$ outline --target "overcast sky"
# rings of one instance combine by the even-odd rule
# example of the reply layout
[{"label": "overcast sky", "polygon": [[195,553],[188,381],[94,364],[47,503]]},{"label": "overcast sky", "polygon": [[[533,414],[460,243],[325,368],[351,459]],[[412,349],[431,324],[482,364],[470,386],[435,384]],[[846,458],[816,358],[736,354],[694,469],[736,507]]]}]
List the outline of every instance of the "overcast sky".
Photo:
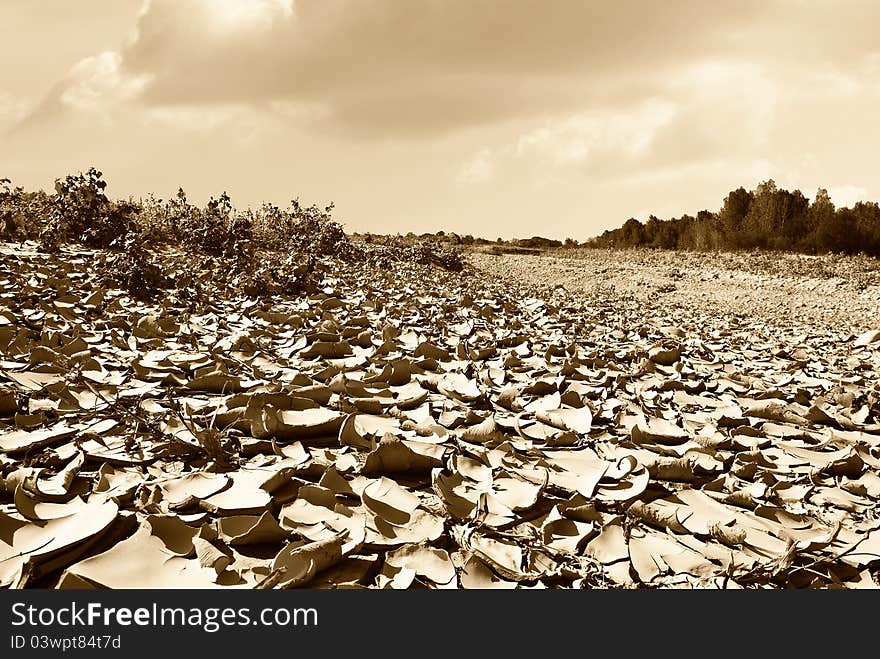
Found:
[{"label": "overcast sky", "polygon": [[543,236],[587,238],[630,218],[718,209],[727,191],[769,178],[811,196],[818,186],[827,187],[838,206],[880,197],[880,3],[868,1],[591,2],[571,0],[1,0],[0,5],[0,173],[25,186],[49,188],[56,177],[96,165],[107,174],[110,196],[171,195],[180,185],[199,203],[226,190],[241,207],[266,200],[285,205],[294,195],[309,203],[336,201],[337,216],[351,230],[393,232],[448,230],[490,237]]}]

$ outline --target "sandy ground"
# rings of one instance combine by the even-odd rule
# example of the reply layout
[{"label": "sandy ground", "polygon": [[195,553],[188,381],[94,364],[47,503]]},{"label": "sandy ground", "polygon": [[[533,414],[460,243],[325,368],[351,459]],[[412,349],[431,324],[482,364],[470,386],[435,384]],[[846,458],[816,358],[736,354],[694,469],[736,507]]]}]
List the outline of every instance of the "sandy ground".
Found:
[{"label": "sandy ground", "polygon": [[669,252],[592,250],[582,252],[578,257],[515,255],[468,254],[468,260],[477,270],[510,283],[533,285],[547,293],[560,286],[575,297],[636,302],[644,305],[646,313],[664,313],[684,320],[695,314],[726,321],[752,321],[804,334],[833,332],[855,336],[880,325],[880,265],[873,259],[760,254],[704,254]]}]

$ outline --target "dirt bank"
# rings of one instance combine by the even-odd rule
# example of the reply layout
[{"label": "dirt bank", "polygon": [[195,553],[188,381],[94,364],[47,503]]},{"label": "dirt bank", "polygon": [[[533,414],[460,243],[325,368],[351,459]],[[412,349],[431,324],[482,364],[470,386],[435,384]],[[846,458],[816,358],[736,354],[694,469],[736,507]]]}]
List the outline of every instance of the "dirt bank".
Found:
[{"label": "dirt bank", "polygon": [[561,287],[576,297],[632,300],[644,305],[646,313],[662,313],[684,318],[696,314],[710,314],[717,319],[759,322],[801,333],[828,332],[857,335],[880,324],[880,265],[874,259],[755,254],[706,254],[673,252],[589,250],[574,256],[495,255],[471,252],[467,257],[473,266],[488,275],[513,283],[533,285],[546,291]]}]

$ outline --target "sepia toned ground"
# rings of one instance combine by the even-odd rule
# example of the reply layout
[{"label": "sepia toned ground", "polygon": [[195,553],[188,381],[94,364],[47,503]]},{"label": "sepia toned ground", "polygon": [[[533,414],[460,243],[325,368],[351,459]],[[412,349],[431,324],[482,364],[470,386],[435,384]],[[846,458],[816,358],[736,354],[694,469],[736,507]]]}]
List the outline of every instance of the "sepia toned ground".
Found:
[{"label": "sepia toned ground", "polygon": [[191,263],[192,287],[141,303],[95,279],[110,256],[87,249],[49,257],[31,247],[0,250],[0,415],[0,585],[7,587],[450,588],[877,587],[880,562],[880,335],[878,269],[874,260],[744,254],[732,255],[590,251],[549,256],[469,254],[462,274],[399,262],[380,268],[325,259],[321,288],[301,298],[251,300],[231,294]]},{"label": "sepia toned ground", "polygon": [[478,270],[511,282],[523,282],[546,288],[561,286],[571,293],[633,298],[653,309],[679,314],[692,310],[762,322],[802,331],[823,330],[860,332],[877,327],[880,302],[880,260],[860,257],[815,256],[775,253],[709,253],[639,250],[561,250],[540,256],[469,253],[469,259]]}]

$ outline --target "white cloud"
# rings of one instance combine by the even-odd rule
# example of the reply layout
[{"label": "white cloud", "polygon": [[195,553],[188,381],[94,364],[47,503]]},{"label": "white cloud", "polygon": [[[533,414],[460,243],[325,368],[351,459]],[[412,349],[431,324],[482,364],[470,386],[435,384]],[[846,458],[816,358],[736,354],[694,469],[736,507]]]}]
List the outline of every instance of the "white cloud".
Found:
[{"label": "white cloud", "polygon": [[636,158],[645,154],[649,149],[658,131],[672,121],[677,112],[676,104],[664,99],[651,98],[631,110],[605,110],[601,112],[587,112],[576,114],[534,130],[520,137],[516,147],[517,154],[522,156],[535,155],[549,159],[559,164],[575,164],[583,162],[595,153],[614,152]]},{"label": "white cloud", "polygon": [[850,207],[859,201],[864,201],[868,200],[868,191],[862,187],[851,185],[843,185],[841,186],[832,186],[827,188],[828,193],[835,206],[840,207]]},{"label": "white cloud", "polygon": [[113,107],[137,98],[143,91],[150,78],[148,75],[132,75],[122,71],[122,56],[116,51],[107,51],[97,55],[83,59],[72,68],[63,84],[58,100],[66,107],[83,111],[94,111],[100,114],[104,114]]},{"label": "white cloud", "polygon": [[264,30],[270,27],[276,20],[291,18],[294,14],[294,0],[198,0],[215,29],[234,31],[257,29]]},{"label": "white cloud", "polygon": [[[56,96],[64,95],[67,106],[96,108],[117,93],[146,105],[159,106],[293,101],[322,104],[326,110],[320,128],[369,137],[425,137],[516,118],[558,114],[572,108],[603,104],[609,80],[632,98],[650,95],[675,65],[719,41],[718,36],[739,25],[759,6],[757,0],[744,0],[734,8],[677,0],[677,11],[666,5],[638,3],[639,29],[632,29],[631,11],[606,4],[552,0],[499,9],[497,0],[406,2],[395,0],[348,2],[344,0],[146,0],[135,26],[120,50],[83,61],[74,79],[62,81]],[[637,137],[625,141],[632,150],[643,148]],[[106,73],[89,80],[78,79],[90,71]],[[681,21],[679,12],[687,12],[689,21]],[[674,38],[684,30],[688,38]]]},{"label": "white cloud", "polygon": [[488,149],[483,149],[461,166],[456,180],[461,183],[472,184],[485,182],[492,178],[495,168],[493,153]]},{"label": "white cloud", "polygon": [[226,104],[207,107],[182,105],[182,106],[147,108],[140,111],[142,122],[148,126],[153,126],[201,135],[209,135],[221,129],[226,131],[227,139],[233,139],[240,143],[247,143],[253,140],[260,131],[266,127],[259,114],[243,104]]},{"label": "white cloud", "polygon": [[27,110],[25,102],[9,93],[0,90],[0,127],[12,124],[22,119],[26,114]]},{"label": "white cloud", "polygon": [[785,95],[802,82],[789,72],[784,80],[775,79],[765,65],[740,57],[734,58],[716,58],[685,64],[666,81],[670,93],[678,99],[684,98],[689,112],[688,122],[693,131],[704,134],[706,139],[723,143],[729,140],[731,126],[736,128],[738,145],[754,149],[767,143],[773,131],[781,95]]}]

